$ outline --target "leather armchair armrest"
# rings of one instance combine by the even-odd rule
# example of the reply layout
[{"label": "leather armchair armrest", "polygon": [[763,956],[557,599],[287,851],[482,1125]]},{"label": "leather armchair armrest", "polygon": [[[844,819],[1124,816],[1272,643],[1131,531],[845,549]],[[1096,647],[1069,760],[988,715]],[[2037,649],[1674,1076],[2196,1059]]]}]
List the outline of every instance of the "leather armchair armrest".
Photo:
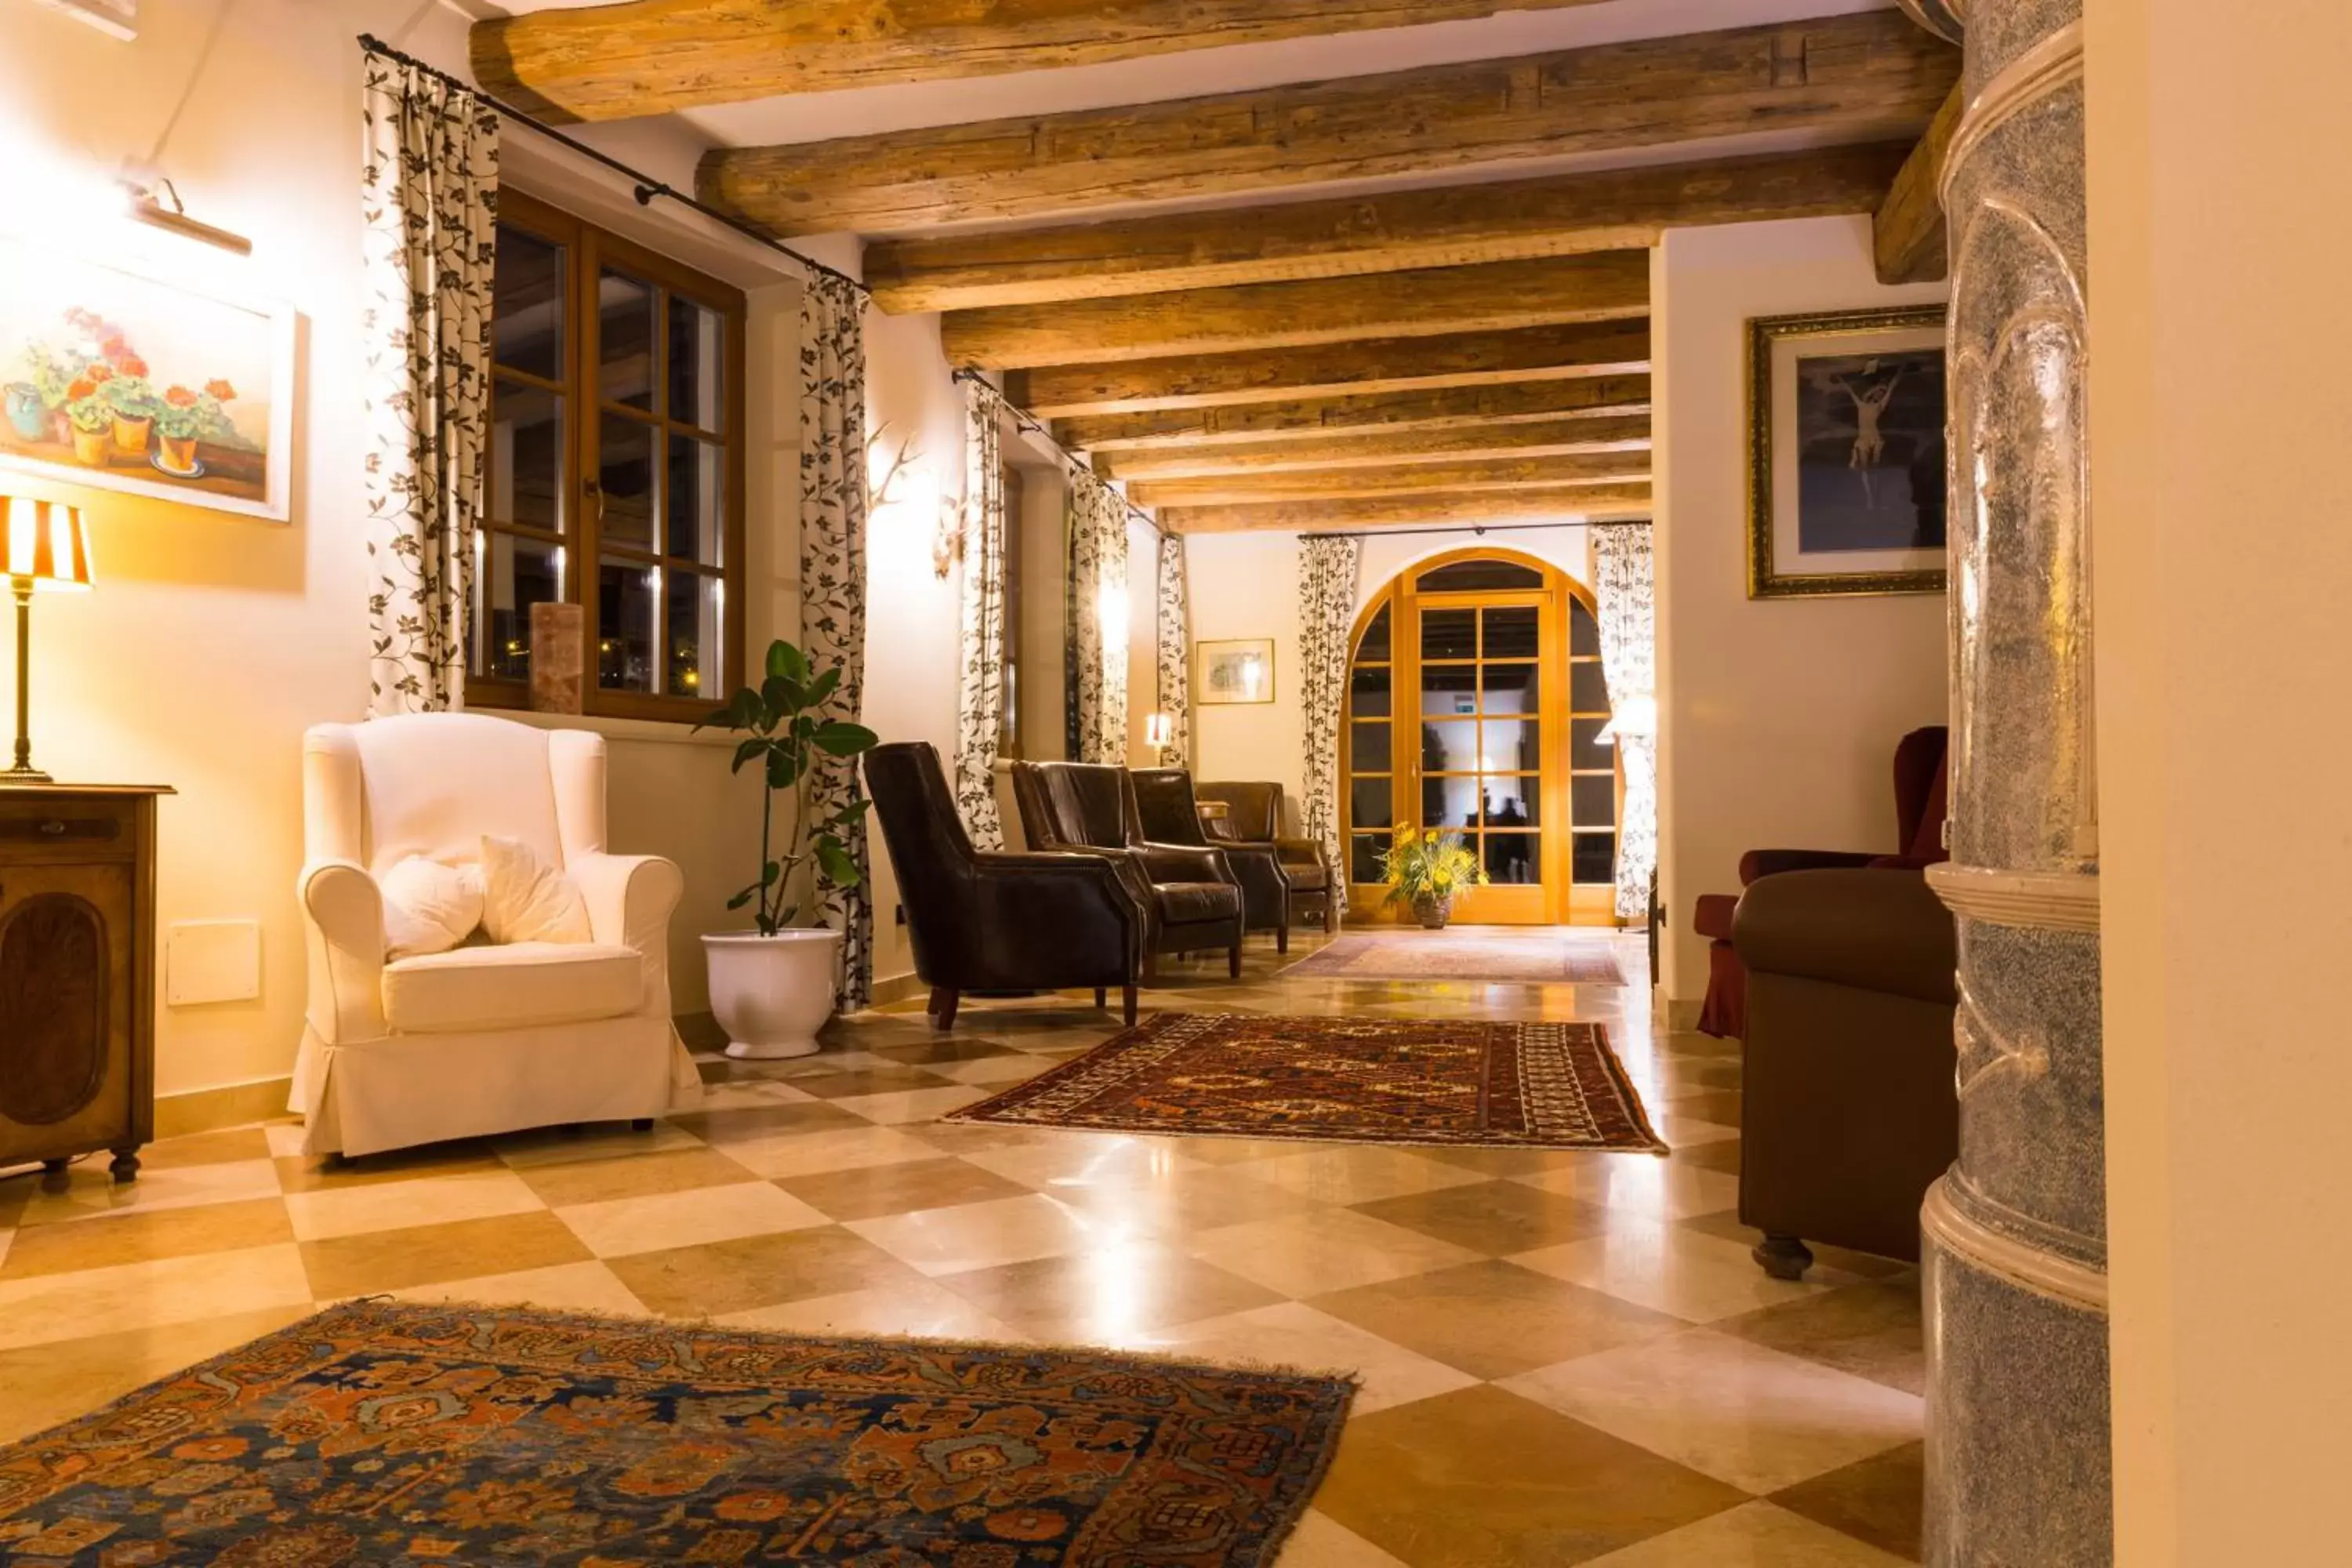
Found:
[{"label": "leather armchair armrest", "polygon": [[306,864],[298,879],[299,897],[305,914],[309,988],[305,1015],[311,1030],[329,1046],[383,1037],[382,975],[386,957],[382,894],[370,875],[355,862],[331,860]]},{"label": "leather armchair armrest", "polygon": [[1150,843],[1143,843],[1132,847],[1138,859],[1153,882],[1213,882],[1236,883],[1235,877],[1222,849]]},{"label": "leather armchair armrest", "polygon": [[1045,931],[1076,965],[1105,964],[1130,976],[1139,971],[1146,910],[1132,887],[1133,861],[1122,852],[1083,850],[1021,853],[985,852],[975,855],[975,886],[982,921],[990,927],[1011,931]]},{"label": "leather armchair armrest", "polygon": [[1738,956],[1752,975],[1782,974],[1950,1005],[1957,1002],[1957,938],[1953,918],[1918,873],[1900,870],[1829,869],[1775,875],[1750,886],[1739,901],[1731,936]]},{"label": "leather armchair armrest", "polygon": [[1748,851],[1740,860],[1738,871],[1743,887],[1763,877],[1798,871],[1866,868],[1882,857],[1873,853],[1798,849],[1763,849]]},{"label": "leather armchair armrest", "polygon": [[596,942],[631,947],[645,960],[646,985],[640,1011],[647,1016],[667,1016],[670,1010],[668,924],[685,891],[682,872],[674,863],[663,858],[595,853],[574,857],[564,868],[581,890],[589,913],[591,934]]},{"label": "leather armchair armrest", "polygon": [[1303,837],[1280,837],[1273,841],[1284,859],[1292,863],[1323,865],[1326,859],[1325,847],[1318,840]]}]

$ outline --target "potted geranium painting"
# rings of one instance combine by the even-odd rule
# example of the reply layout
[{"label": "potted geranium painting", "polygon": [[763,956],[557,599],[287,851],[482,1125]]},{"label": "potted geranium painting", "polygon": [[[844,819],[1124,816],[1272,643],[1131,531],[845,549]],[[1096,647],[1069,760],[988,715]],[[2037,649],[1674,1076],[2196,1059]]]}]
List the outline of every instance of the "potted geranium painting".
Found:
[{"label": "potted geranium painting", "polygon": [[243,302],[11,239],[0,241],[0,462],[85,484],[280,521],[288,518],[296,317],[285,308]]}]

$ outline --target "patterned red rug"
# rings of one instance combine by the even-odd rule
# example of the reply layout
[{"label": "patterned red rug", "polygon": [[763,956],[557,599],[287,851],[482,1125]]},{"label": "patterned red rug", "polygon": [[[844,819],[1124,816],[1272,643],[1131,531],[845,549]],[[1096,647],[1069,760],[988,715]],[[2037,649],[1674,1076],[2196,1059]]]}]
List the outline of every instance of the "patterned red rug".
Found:
[{"label": "patterned red rug", "polygon": [[1517,1146],[1666,1152],[1600,1025],[1164,1013],[1080,1057],[946,1119],[1103,1131],[1449,1146]]},{"label": "patterned red rug", "polygon": [[336,1307],[0,1452],[0,1557],[119,1566],[204,1562],[223,1568],[310,1568],[377,1563],[851,1563],[903,1568],[1010,1568],[1145,1562],[1177,1568],[1257,1568],[1271,1562],[1324,1474],[1353,1392],[1341,1379],[1183,1364],[1086,1351],[825,1339],[486,1307],[410,1305],[374,1300]]},{"label": "patterned red rug", "polygon": [[1287,977],[1431,982],[1568,983],[1623,985],[1626,980],[1606,937],[1564,935],[1554,930],[1521,931],[1492,928],[1456,928],[1438,932],[1412,929],[1343,933],[1281,973]]}]

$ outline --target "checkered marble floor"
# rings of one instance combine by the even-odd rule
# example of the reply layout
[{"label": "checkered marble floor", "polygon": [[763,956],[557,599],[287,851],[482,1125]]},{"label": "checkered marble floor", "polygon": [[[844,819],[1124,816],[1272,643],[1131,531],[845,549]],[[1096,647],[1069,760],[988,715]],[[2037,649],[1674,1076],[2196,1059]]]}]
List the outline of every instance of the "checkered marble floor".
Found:
[{"label": "checkered marble floor", "polygon": [[1772,1282],[1753,1265],[1735,1215],[1739,1068],[1736,1047],[1654,1026],[1638,939],[1616,938],[1629,987],[1285,980],[1268,939],[1254,939],[1244,980],[1225,981],[1223,960],[1170,965],[1147,1008],[1597,1020],[1605,1023],[1674,1157],[1142,1138],[941,1123],[936,1118],[1100,1042],[1116,1023],[1076,998],[970,1002],[952,1036],[938,1037],[912,1006],[840,1022],[821,1057],[761,1067],[707,1058],[708,1103],[639,1134],[616,1126],[515,1136],[327,1165],[297,1154],[291,1123],[206,1133],[153,1145],[135,1185],[110,1186],[101,1161],[77,1165],[62,1193],[23,1174],[0,1181],[0,1440],[30,1433],[341,1298],[371,1292],[674,1316],[768,1328],[1080,1343],[1358,1372],[1363,1386],[1336,1461],[1282,1568],[1487,1568],[1500,1564],[1864,1568],[1916,1558],[1922,1361],[1916,1270],[1828,1248],[1805,1284]]}]

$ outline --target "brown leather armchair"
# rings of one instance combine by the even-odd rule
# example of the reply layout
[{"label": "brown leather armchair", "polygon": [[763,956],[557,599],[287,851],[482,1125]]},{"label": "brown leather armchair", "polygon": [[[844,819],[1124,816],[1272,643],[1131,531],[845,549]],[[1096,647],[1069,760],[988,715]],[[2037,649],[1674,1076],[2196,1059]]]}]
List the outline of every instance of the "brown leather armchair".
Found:
[{"label": "brown leather armchair", "polygon": [[1287,952],[1290,884],[1278,846],[1271,842],[1246,842],[1220,837],[1213,841],[1204,832],[1190,771],[1180,768],[1132,770],[1130,775],[1141,830],[1149,840],[1189,848],[1213,849],[1223,856],[1242,892],[1244,931],[1275,930],[1279,952]]},{"label": "brown leather armchair", "polygon": [[1799,1279],[1813,1261],[1807,1239],[1911,1261],[1918,1258],[1918,1212],[1927,1186],[1957,1159],[1955,925],[1918,869],[1854,868],[1798,871],[1762,877],[1740,899],[1731,936],[1748,976],[1739,1210],[1742,1223],[1765,1233],[1755,1259],[1775,1278]]},{"label": "brown leather armchair", "polygon": [[1338,877],[1318,840],[1283,836],[1283,786],[1275,782],[1202,782],[1195,789],[1199,799],[1223,803],[1228,809],[1228,822],[1237,842],[1274,847],[1285,879],[1279,913],[1252,911],[1252,927],[1276,923],[1284,933],[1283,951],[1286,951],[1286,932],[1305,910],[1319,910],[1325,932],[1337,930],[1338,906],[1333,895]]},{"label": "brown leather armchair", "polygon": [[1094,987],[1098,1006],[1114,984],[1122,990],[1125,1022],[1135,1024],[1147,917],[1116,866],[1097,856],[1043,853],[1013,855],[976,852],[961,823],[935,748],[926,742],[876,746],[864,759],[867,783],[905,905],[918,976],[933,988],[929,1010],[937,1028],[951,1028],[961,992]]},{"label": "brown leather armchair", "polygon": [[1144,978],[1152,979],[1156,954],[1224,948],[1229,953],[1229,973],[1240,976],[1244,930],[1242,896],[1230,864],[1218,849],[1154,843],[1143,837],[1129,770],[1106,764],[1015,762],[1013,766],[1013,791],[1028,843],[1035,849],[1091,855],[1114,862],[1146,915]]}]

